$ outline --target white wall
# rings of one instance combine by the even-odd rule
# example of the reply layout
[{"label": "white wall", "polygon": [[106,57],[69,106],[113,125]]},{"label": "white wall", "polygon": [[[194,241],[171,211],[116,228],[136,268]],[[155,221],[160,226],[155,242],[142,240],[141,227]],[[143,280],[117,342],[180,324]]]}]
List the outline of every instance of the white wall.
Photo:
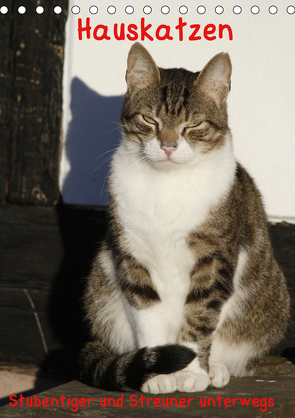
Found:
[{"label": "white wall", "polygon": [[[220,51],[229,51],[233,65],[232,88],[228,101],[229,120],[234,139],[235,155],[255,179],[262,193],[268,215],[271,220],[295,222],[295,55],[294,50],[295,28],[295,14],[289,15],[286,10],[290,0],[252,2],[260,7],[260,13],[256,15],[251,14],[249,0],[236,1],[224,0],[220,2],[204,1],[207,10],[204,15],[199,15],[196,10],[198,3],[192,0],[185,1],[167,0],[161,3],[157,0],[97,2],[90,0],[70,0],[70,6],[79,5],[80,13],[76,15],[69,12],[66,33],[64,80],[64,110],[63,125],[64,135],[60,176],[60,187],[64,201],[68,203],[99,206],[107,204],[106,181],[110,152],[120,141],[120,130],[118,126],[122,97],[126,90],[125,77],[127,55],[132,43],[128,39],[120,41],[113,39],[112,30],[114,23],[136,24],[140,27],[140,19],[145,16],[145,22],[153,25],[149,32],[153,37],[158,24],[170,25],[173,40],[146,40],[142,42],[152,55],[158,65],[165,68],[182,67],[192,71],[200,71],[210,58]],[[230,42],[225,30],[224,39],[191,41],[187,39],[191,31],[188,26],[195,23],[201,24],[201,29],[208,24],[230,24],[235,38]],[[92,28],[99,24],[108,25],[111,40],[96,41],[92,38],[87,40],[84,32],[82,40],[78,40],[78,18],[82,18],[83,26],[86,22],[89,16]],[[184,40],[180,43],[176,29],[180,15],[188,24],[184,29]],[[224,6],[224,13],[218,16],[213,9],[220,3]],[[148,4],[154,9],[150,15],[145,15],[141,9]],[[275,3],[279,9],[277,14],[271,15],[267,9]],[[238,3],[242,8],[242,13],[236,16],[231,9]],[[183,4],[188,7],[188,13],[182,16],[177,9]],[[100,9],[96,15],[91,15],[88,8],[94,4]],[[170,13],[164,16],[160,9],[163,4],[170,6]],[[132,5],[135,10],[130,16],[124,12],[127,5]],[[116,7],[116,13],[112,15],[105,10],[111,4]]]}]

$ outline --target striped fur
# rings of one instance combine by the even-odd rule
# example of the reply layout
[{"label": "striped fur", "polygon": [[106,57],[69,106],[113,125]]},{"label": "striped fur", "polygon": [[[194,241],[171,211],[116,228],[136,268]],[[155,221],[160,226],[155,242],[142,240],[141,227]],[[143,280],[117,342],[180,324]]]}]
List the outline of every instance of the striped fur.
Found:
[{"label": "striped fur", "polygon": [[81,353],[81,377],[88,384],[110,390],[129,390],[140,389],[146,392],[163,393],[177,390],[191,392],[204,390],[210,384],[216,387],[223,387],[229,380],[230,375],[241,376],[252,373],[259,358],[280,341],[285,331],[289,314],[289,298],[284,277],[274,258],[267,227],[267,222],[260,195],[252,179],[246,171],[234,158],[231,136],[227,121],[226,97],[230,89],[231,64],[227,54],[217,54],[199,74],[180,69],[163,70],[157,67],[149,53],[140,44],[134,44],[129,54],[126,79],[128,87],[122,111],[122,141],[113,158],[109,185],[110,201],[110,224],[108,234],[94,262],[84,297],[86,315],[94,342],[89,343]]}]

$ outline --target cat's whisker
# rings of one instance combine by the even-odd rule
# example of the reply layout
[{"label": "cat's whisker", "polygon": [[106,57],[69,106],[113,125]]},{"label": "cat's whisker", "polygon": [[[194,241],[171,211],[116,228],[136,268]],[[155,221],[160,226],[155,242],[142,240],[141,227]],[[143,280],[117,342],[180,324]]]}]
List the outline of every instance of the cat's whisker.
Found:
[{"label": "cat's whisker", "polygon": [[112,156],[108,158],[102,163],[94,170],[92,172],[85,180],[88,180],[99,168],[107,162],[111,160],[112,160],[113,157]]},{"label": "cat's whisker", "polygon": [[100,195],[100,199],[102,198],[103,190],[104,192],[104,187],[106,182],[109,178],[110,174],[110,169],[109,172],[107,174],[107,176],[106,176],[102,186]]},{"label": "cat's whisker", "polygon": [[121,129],[121,126],[119,126],[107,132],[99,137],[101,141],[101,139],[102,139],[111,133],[119,129]]},{"label": "cat's whisker", "polygon": [[121,126],[119,126],[109,131],[102,136],[102,138],[111,133],[119,129],[121,129]]},{"label": "cat's whisker", "polygon": [[93,165],[94,165],[96,161],[102,157],[104,155],[111,152],[115,151],[117,148],[118,147],[114,148],[105,152],[97,157],[94,161],[89,167],[88,169],[90,170]]},{"label": "cat's whisker", "polygon": [[114,124],[119,125],[121,126],[121,122],[119,122],[108,120],[103,118],[102,120],[103,120],[110,123]]}]

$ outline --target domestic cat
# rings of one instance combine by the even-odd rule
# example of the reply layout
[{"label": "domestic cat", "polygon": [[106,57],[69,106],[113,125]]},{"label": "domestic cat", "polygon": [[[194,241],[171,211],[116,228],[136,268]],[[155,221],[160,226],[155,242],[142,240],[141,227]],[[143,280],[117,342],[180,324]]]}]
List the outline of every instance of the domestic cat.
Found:
[{"label": "domestic cat", "polygon": [[226,99],[230,90],[231,62],[227,53],[221,53],[212,58],[202,71],[195,73],[182,69],[160,69],[142,44],[135,43],[129,52],[126,78],[128,87],[122,110],[122,141],[113,157],[109,182],[110,220],[108,233],[94,261],[84,296],[85,312],[93,340],[82,349],[80,357],[81,379],[90,385],[109,390],[140,390],[151,393],[186,392],[204,391],[208,386],[222,387],[229,382],[230,376],[243,376],[252,374],[259,359],[281,340],[286,329],[289,313],[289,299],[285,279],[274,258],[260,194],[248,172],[235,160],[228,122]]}]

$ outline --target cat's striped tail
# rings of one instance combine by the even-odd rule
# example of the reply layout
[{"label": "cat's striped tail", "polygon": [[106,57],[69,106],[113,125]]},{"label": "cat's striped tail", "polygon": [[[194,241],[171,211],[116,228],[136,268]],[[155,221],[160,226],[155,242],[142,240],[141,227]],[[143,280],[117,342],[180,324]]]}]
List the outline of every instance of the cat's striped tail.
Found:
[{"label": "cat's striped tail", "polygon": [[152,377],[161,374],[171,374],[184,368],[197,356],[194,352],[185,346],[173,345],[158,346],[153,348],[144,348],[119,356],[113,356],[100,342],[88,342],[82,350],[80,356],[80,377],[83,382],[91,386],[111,391],[131,391],[140,390],[143,384]]}]

